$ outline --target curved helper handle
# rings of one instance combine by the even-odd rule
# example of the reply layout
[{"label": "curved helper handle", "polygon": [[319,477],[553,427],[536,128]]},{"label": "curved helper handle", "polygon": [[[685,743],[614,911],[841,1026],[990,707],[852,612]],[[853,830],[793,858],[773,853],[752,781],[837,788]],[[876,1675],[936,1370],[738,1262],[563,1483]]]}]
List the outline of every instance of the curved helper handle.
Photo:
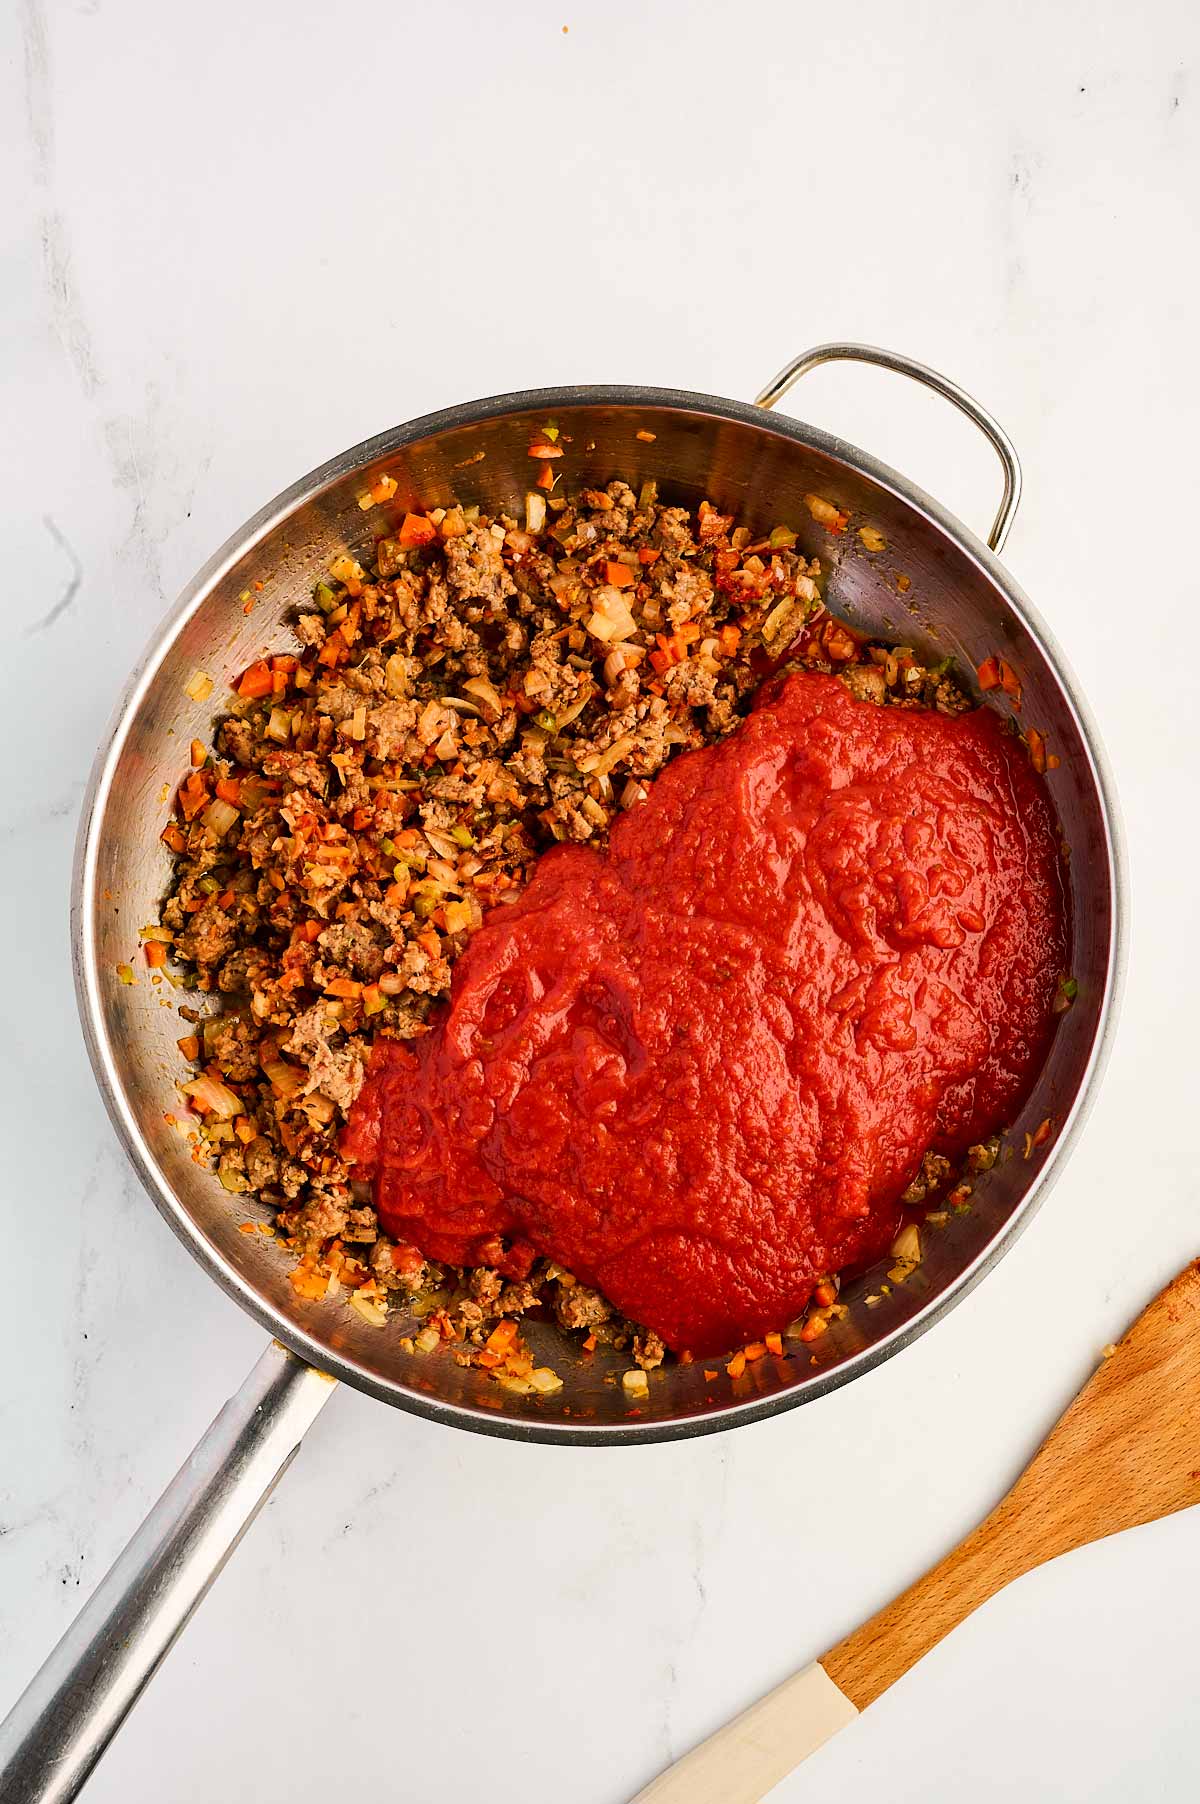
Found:
[{"label": "curved helper handle", "polygon": [[817,346],[792,360],[756,398],[756,404],[771,409],[804,374],[830,361],[852,361],[875,365],[905,376],[933,390],[951,402],[984,433],[996,451],[1004,471],[1004,493],[987,541],[989,548],[998,553],[1006,541],[1018,507],[1022,490],[1022,470],[1013,442],[997,420],[961,387],[931,368],[905,356],[872,346],[852,343],[831,343]]},{"label": "curved helper handle", "polygon": [[299,1448],[301,1438],[335,1388],[335,1382],[272,1341],[237,1394],[224,1407],[0,1727],[0,1796],[6,1804],[63,1804],[73,1799]]}]

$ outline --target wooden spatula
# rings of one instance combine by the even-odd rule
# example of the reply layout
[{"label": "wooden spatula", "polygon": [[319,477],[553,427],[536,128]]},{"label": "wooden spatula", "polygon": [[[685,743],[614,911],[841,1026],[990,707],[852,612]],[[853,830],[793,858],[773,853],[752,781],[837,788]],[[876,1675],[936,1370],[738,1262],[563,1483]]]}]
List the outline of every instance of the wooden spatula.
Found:
[{"label": "wooden spatula", "polygon": [[1200,1259],[1188,1266],[1144,1311],[1066,1411],[1015,1485],[980,1526],[912,1587],[814,1663],[789,1679],[672,1766],[640,1793],[633,1804],[752,1804],[889,1687],[974,1610],[1014,1579],[1069,1550],[1200,1502],[1200,1265]]}]

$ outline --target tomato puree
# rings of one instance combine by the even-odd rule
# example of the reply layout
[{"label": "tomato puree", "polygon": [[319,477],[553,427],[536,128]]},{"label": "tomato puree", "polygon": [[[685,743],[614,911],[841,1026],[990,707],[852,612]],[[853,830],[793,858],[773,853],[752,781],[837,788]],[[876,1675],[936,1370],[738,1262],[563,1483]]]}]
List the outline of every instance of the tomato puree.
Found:
[{"label": "tomato puree", "polygon": [[1011,1119],[1047,1051],[1057,977],[1066,969],[1067,937],[1057,833],[1046,791],[1019,742],[987,708],[954,718],[855,700],[835,677],[802,672],[770,687],[746,722],[722,744],[678,757],[613,829],[607,851],[564,845],[547,852],[517,903],[492,910],[457,962],[449,1002],[426,1036],[406,1044],[379,1038],[345,1137],[389,1233],[439,1261],[524,1275],[537,1255],[552,1257],[674,1348],[712,1353],[781,1327],[805,1305],[818,1276],[879,1257],[897,1230],[900,1197],[930,1148],[957,1155]]}]

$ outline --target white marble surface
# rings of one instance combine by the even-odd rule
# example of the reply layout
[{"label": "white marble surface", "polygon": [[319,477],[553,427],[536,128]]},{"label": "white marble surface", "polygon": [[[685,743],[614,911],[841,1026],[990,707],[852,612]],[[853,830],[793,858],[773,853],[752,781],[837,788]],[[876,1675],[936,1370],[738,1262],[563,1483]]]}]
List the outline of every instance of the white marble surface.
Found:
[{"label": "white marble surface", "polygon": [[[537,382],[639,380],[748,396],[803,343],[857,335],[934,361],[997,409],[1023,452],[1028,488],[1007,559],[1070,649],[1108,740],[1127,818],[1136,897],[1128,1000],[1102,1100],[1048,1207],[970,1303],[881,1372],[802,1412],[733,1436],[643,1451],[528,1449],[437,1429],[341,1394],[90,1785],[92,1804],[323,1799],[331,1782],[360,1779],[372,1797],[619,1804],[662,1764],[843,1633],[947,1547],[992,1503],[1115,1332],[1200,1245],[1196,1144],[1197,908],[1196,442],[1200,19],[1189,0],[1010,5],[582,4],[574,0],[335,9],[305,1],[172,7],[143,0],[21,0],[0,18],[6,656],[3,765],[5,1276],[0,1345],[0,1708],[13,1697],[258,1349],[262,1336],[206,1279],[151,1212],[102,1117],[75,1026],[65,929],[71,840],[85,774],[121,680],[179,585],[237,523],[297,473],[377,428],[454,400]],[[996,1601],[776,1795],[874,1800],[1194,1798],[1200,1785],[1195,1628],[1200,1517],[1191,1513],[1056,1564]],[[995,505],[991,456],[946,409],[877,373],[830,370],[810,379],[803,410],[896,463],[978,525]]]}]

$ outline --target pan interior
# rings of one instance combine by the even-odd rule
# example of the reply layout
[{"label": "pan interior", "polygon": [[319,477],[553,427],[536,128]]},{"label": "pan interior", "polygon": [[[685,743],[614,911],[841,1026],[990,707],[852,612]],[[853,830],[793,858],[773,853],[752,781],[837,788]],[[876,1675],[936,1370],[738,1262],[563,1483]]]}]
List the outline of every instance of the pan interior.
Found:
[{"label": "pan interior", "polygon": [[[823,1392],[896,1350],[967,1289],[1011,1237],[1065,1148],[1095,1079],[1116,980],[1116,841],[1098,751],[1059,655],[1001,568],[965,530],[894,474],[825,434],[736,404],[660,391],[572,390],[502,398],[406,426],[345,454],[273,503],[199,574],[134,680],[112,743],[101,757],[81,832],[75,931],[81,1008],[94,1062],[117,1126],[161,1211],[222,1284],[295,1351],[391,1402],[470,1427],[536,1439],[649,1439],[721,1428]],[[396,480],[395,510],[471,502],[519,514],[534,471],[527,447],[550,413],[570,445],[562,466],[569,484],[656,478],[662,499],[693,506],[705,496],[757,533],[782,520],[797,530],[801,548],[828,568],[830,603],[861,628],[971,670],[992,652],[1006,656],[1023,678],[1022,724],[1037,724],[1062,762],[1050,780],[1068,848],[1078,1002],[1062,1019],[1049,1058],[996,1169],[978,1184],[971,1209],[924,1236],[925,1259],[908,1281],[881,1294],[878,1270],[847,1286],[848,1314],[815,1344],[751,1364],[741,1378],[706,1380],[701,1365],[671,1365],[653,1375],[648,1401],[627,1402],[619,1378],[629,1359],[601,1350],[588,1357],[549,1323],[529,1327],[536,1354],[566,1379],[555,1397],[518,1397],[444,1355],[405,1354],[397,1325],[373,1329],[338,1298],[301,1302],[288,1281],[289,1259],[265,1236],[240,1233],[240,1223],[269,1212],[227,1195],[166,1119],[177,1101],[179,1019],[134,953],[169,879],[169,857],[158,838],[193,735],[207,741],[230,676],[264,652],[290,644],[288,615],[340,552],[367,549],[381,521],[358,508],[357,495],[382,473]],[[811,516],[804,496],[817,495],[852,513],[851,532],[832,540]],[[1041,1165],[1019,1156],[1024,1133],[1049,1115],[1059,1132]],[[196,702],[186,692],[197,671],[213,676],[212,696]],[[886,550],[867,553],[854,531],[865,523],[882,535]],[[133,987],[117,979],[123,961],[138,972]]]}]

